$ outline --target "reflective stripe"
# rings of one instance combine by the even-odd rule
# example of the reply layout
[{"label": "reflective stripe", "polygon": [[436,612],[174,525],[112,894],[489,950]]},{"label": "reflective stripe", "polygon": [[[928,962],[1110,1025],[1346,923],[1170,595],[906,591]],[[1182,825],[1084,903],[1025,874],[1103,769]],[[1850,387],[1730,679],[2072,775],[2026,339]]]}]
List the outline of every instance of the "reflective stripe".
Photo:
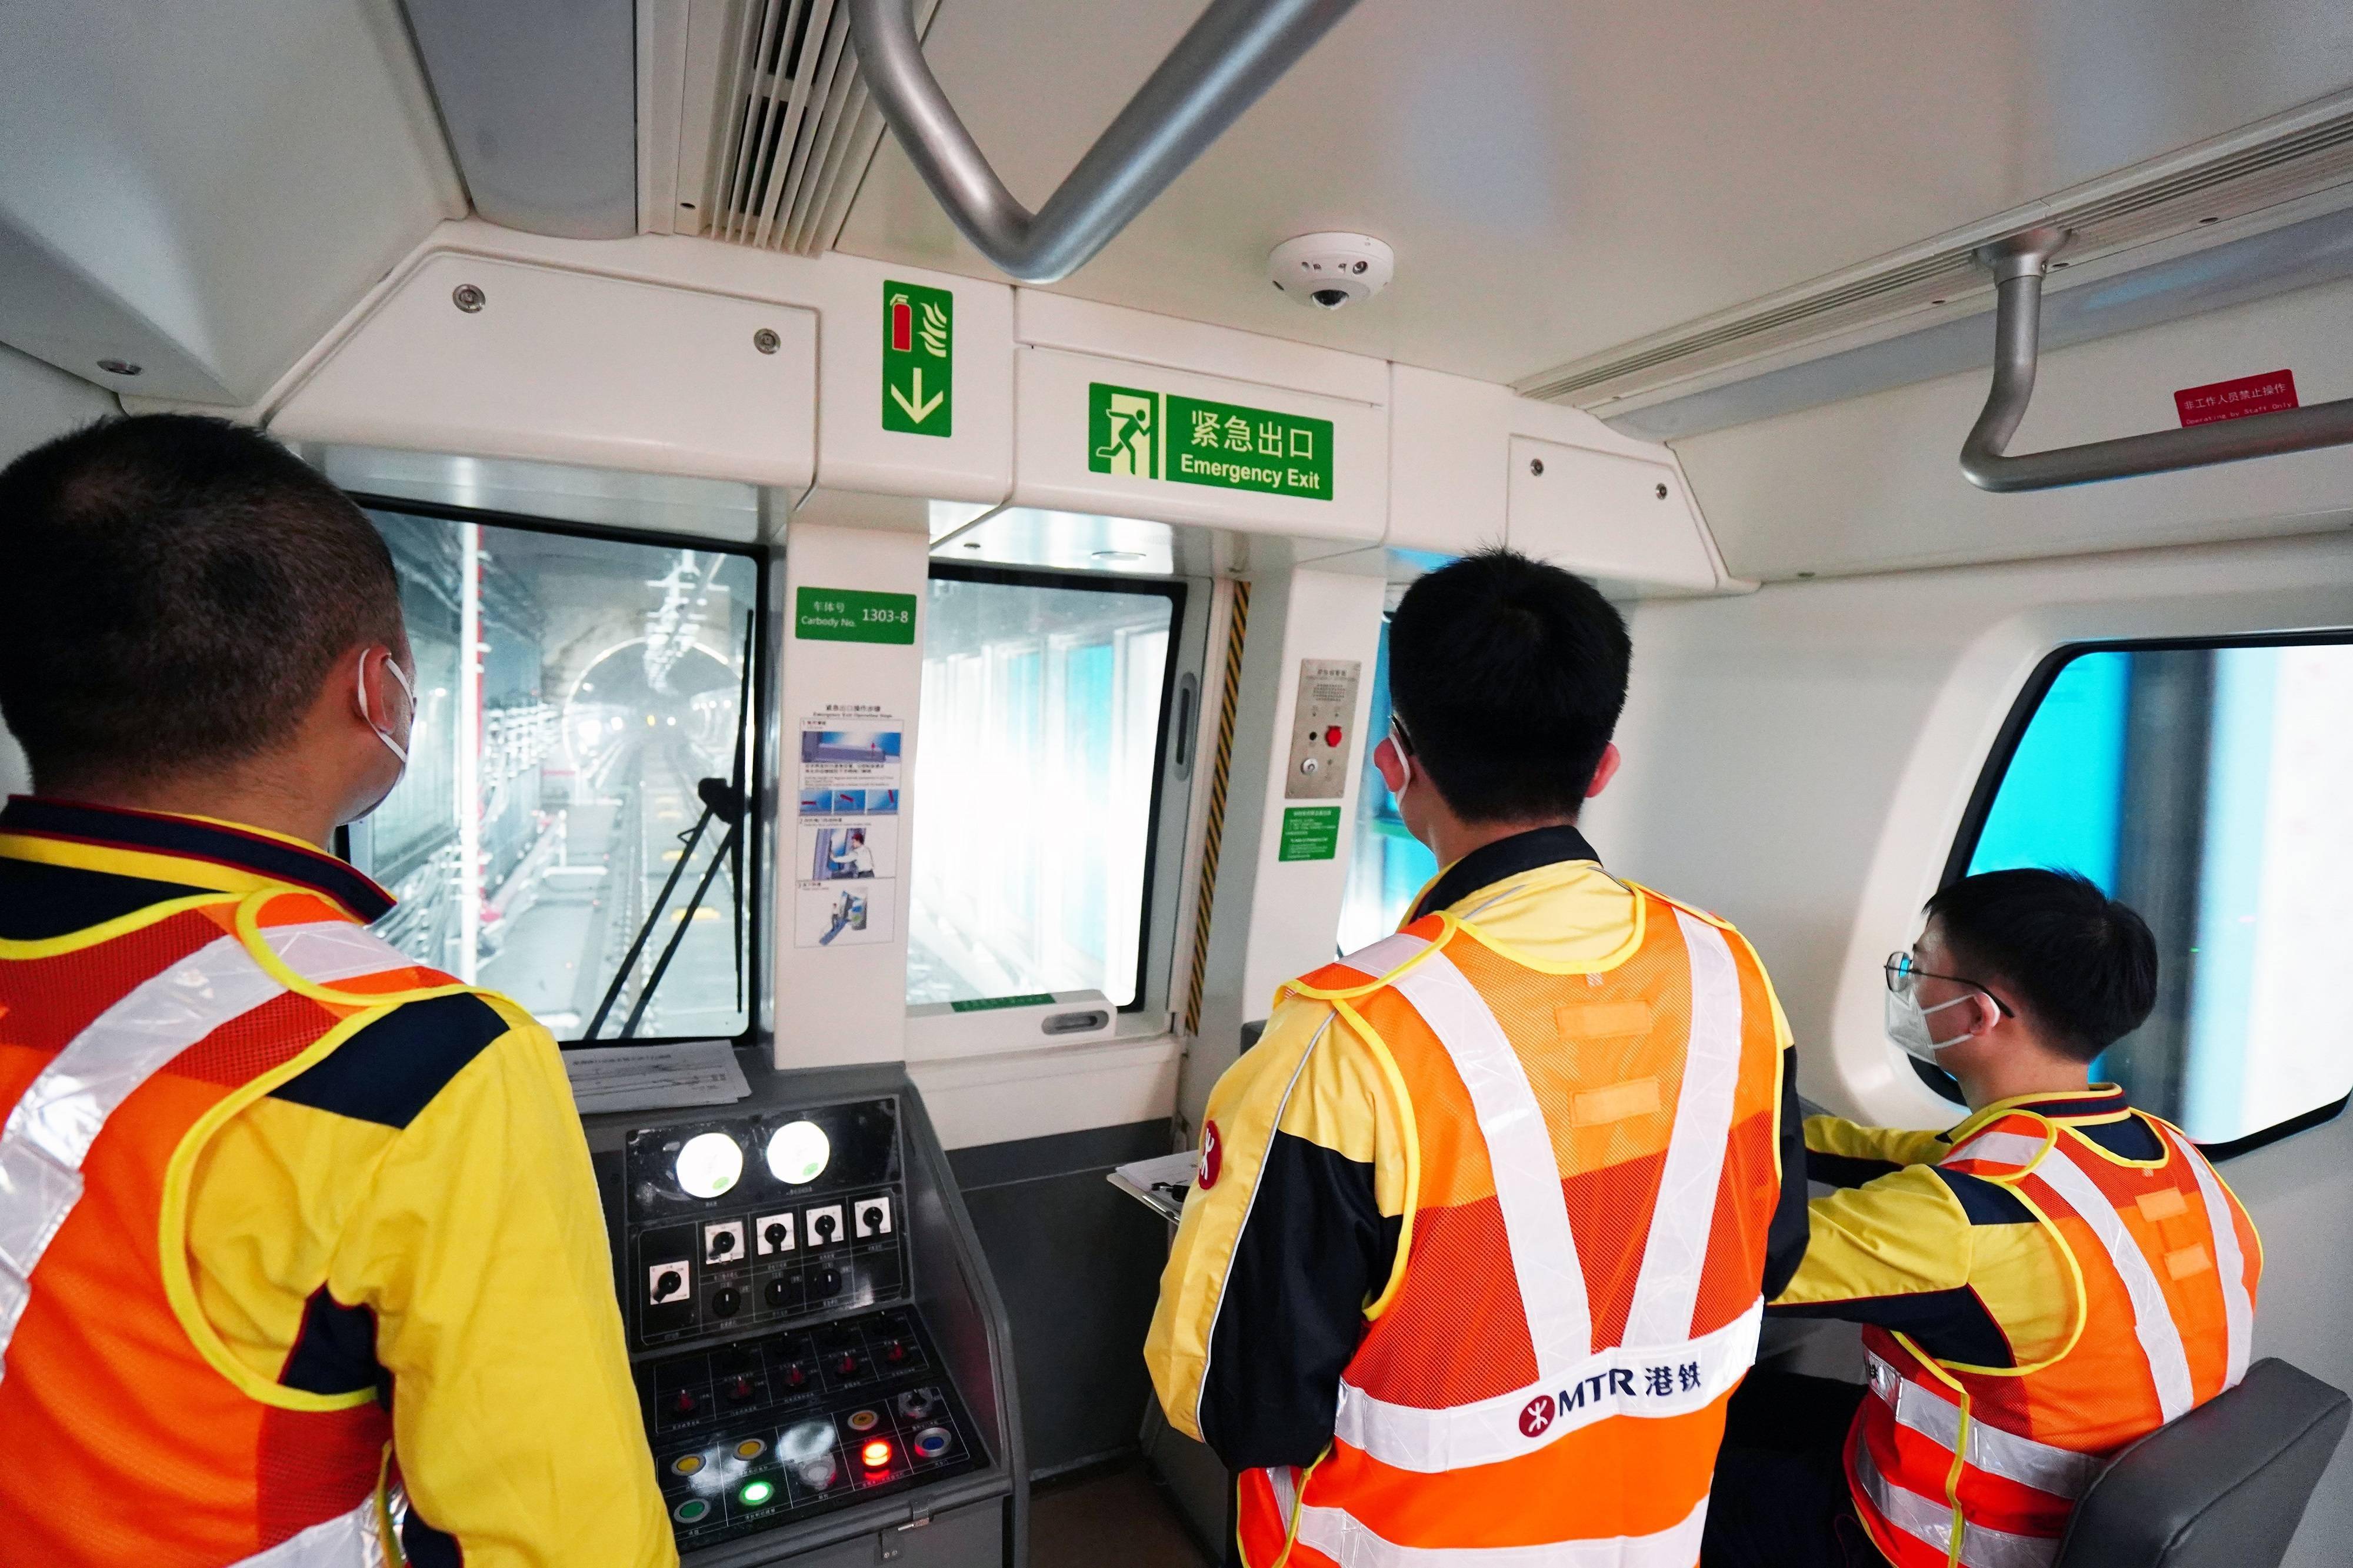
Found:
[{"label": "reflective stripe", "polygon": [[2162,1422],[2169,1423],[2189,1411],[2196,1404],[2185,1348],[2169,1306],[2147,1256],[2126,1228],[2114,1204],[2061,1147],[2036,1166],[2033,1175],[2052,1187],[2089,1226],[2102,1244],[2125,1287],[2134,1311],[2135,1331],[2144,1352],[2159,1404]]},{"label": "reflective stripe", "polygon": [[[2072,1501],[2081,1497],[2104,1466],[2099,1457],[2042,1443],[1972,1417],[1966,1462],[1975,1468]],[[1872,1390],[1892,1406],[1895,1421],[1919,1434],[1950,1454],[1956,1447],[1962,1420],[1959,1405],[1930,1386],[1904,1378],[1897,1369],[1874,1353],[1867,1352]]]},{"label": "reflective stripe", "polygon": [[305,978],[318,984],[417,964],[417,961],[362,927],[344,920],[261,928],[261,936],[283,962]]},{"label": "reflective stripe", "polygon": [[2203,1155],[2168,1128],[2159,1131],[2188,1163],[2197,1179],[2213,1242],[2225,1309],[2228,1341],[2224,1389],[2236,1386],[2244,1375],[2251,1354],[2253,1307],[2246,1284],[2244,1260],[2237,1233],[2234,1209],[2217,1174]]},{"label": "reflective stripe", "polygon": [[1548,1127],[1519,1058],[1482,997],[1443,952],[1432,952],[1395,981],[1394,987],[1414,1007],[1451,1060],[1467,1090],[1493,1173],[1499,1206],[1541,1385],[1550,1385],[1594,1352],[1586,1283],[1566,1205],[1561,1176]]},{"label": "reflective stripe", "polygon": [[[1946,1502],[1889,1482],[1877,1468],[1867,1445],[1857,1443],[1852,1451],[1855,1478],[1876,1512],[1893,1528],[1926,1544],[1941,1555],[1951,1556],[1954,1509]],[[1968,1568],[2047,1568],[2056,1558],[2060,1539],[2016,1534],[1970,1523],[1964,1526],[1958,1561]]]},{"label": "reflective stripe", "polygon": [[232,1568],[383,1568],[385,1558],[377,1524],[377,1500],[372,1495],[357,1508],[313,1526],[260,1552],[241,1561]]},{"label": "reflective stripe", "polygon": [[1678,909],[1676,914],[1689,956],[1691,995],[1690,1038],[1659,1190],[1622,1342],[1638,1346],[1673,1346],[1690,1339],[1727,1148],[1741,1058],[1743,1020],[1738,973],[1725,937],[1717,928]]},{"label": "reflective stripe", "polygon": [[1595,1353],[1556,1378],[1470,1404],[1435,1409],[1381,1401],[1343,1377],[1335,1411],[1335,1436],[1385,1466],[1421,1473],[1434,1473],[1503,1461],[1530,1453],[1574,1431],[1610,1417],[1668,1418],[1700,1410],[1735,1387],[1754,1361],[1762,1313],[1762,1297],[1732,1322],[1703,1337],[1669,1347],[1619,1347]]},{"label": "reflective stripe", "polygon": [[283,991],[234,936],[222,936],[140,984],[109,1007],[64,1047],[26,1088],[0,1131],[0,1377],[5,1377],[5,1349],[29,1300],[31,1275],[83,1192],[80,1166],[111,1115],[156,1071],[222,1025],[280,994]]},{"label": "reflective stripe", "polygon": [[1345,1510],[1311,1505],[1302,1509],[1297,1541],[1334,1560],[1342,1568],[1692,1568],[1699,1554],[1708,1502],[1704,1495],[1682,1521],[1659,1533],[1514,1546],[1433,1548],[1404,1546],[1384,1540]]},{"label": "reflective stripe", "polygon": [[1978,1161],[2025,1167],[2031,1164],[2050,1147],[2043,1141],[2009,1132],[1986,1132],[1974,1137],[1947,1153],[1939,1163],[1954,1163],[1965,1161]]},{"label": "reflective stripe", "polygon": [[1379,980],[1430,945],[1424,938],[1400,932],[1385,938],[1338,960],[1341,965],[1358,970],[1373,980]]}]

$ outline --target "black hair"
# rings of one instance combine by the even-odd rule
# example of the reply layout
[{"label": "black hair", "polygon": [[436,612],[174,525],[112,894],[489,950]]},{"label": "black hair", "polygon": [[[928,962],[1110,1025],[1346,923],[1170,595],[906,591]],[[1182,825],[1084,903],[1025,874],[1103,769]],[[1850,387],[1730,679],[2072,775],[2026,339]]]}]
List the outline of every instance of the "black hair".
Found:
[{"label": "black hair", "polygon": [[54,793],[104,777],[156,778],[251,757],[283,741],[303,719],[333,662],[365,641],[401,646],[397,581],[388,548],[359,509],[324,477],[261,432],[205,416],[154,415],[107,419],[31,449],[0,472],[0,716],[26,752],[38,788]]},{"label": "black hair", "polygon": [[1418,580],[1405,595],[1391,620],[1389,659],[1390,700],[1413,756],[1448,805],[1468,823],[1493,823],[1575,817],[1625,703],[1631,646],[1623,618],[1591,584],[1558,568],[1500,547],[1471,554]]},{"label": "black hair", "polygon": [[2158,963],[2156,942],[2143,917],[2077,872],[2021,868],[1981,873],[1949,883],[1927,901],[1926,909],[1964,976],[1995,993],[2010,1007],[2025,1012],[2056,1047],[2085,1063],[2143,1023],[2156,1004]]}]

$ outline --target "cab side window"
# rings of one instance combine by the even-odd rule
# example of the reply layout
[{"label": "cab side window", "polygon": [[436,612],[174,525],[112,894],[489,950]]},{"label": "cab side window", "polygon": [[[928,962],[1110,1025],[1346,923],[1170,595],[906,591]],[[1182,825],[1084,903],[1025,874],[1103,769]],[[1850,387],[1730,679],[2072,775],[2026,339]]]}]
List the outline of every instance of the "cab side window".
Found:
[{"label": "cab side window", "polygon": [[2110,1048],[2094,1073],[2124,1084],[2137,1104],[2182,1125],[2196,1141],[2231,1152],[2335,1114],[2353,1089],[2353,1056],[2344,1049],[2339,971],[2353,942],[2353,816],[2344,806],[2353,766],[2353,637],[2337,634],[2306,638],[2093,646],[2061,649],[2037,672],[1997,749],[1947,871],[1949,877],[2018,866],[2075,869],[2143,913],[2158,939],[2161,966],[2158,1004],[2145,1026]]}]

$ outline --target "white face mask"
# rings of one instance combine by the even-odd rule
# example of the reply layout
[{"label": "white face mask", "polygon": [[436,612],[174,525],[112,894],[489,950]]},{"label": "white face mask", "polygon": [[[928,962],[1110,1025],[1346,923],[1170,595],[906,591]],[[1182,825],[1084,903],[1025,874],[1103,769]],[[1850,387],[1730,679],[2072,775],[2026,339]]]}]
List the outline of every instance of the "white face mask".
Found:
[{"label": "white face mask", "polygon": [[[397,759],[405,771],[408,759],[407,748],[385,728],[375,721],[371,710],[365,679],[367,658],[364,655],[358,665],[356,679],[359,711],[380,741]],[[407,700],[413,721],[416,704],[414,686],[393,656],[387,652],[383,657],[385,668],[402,689]]]},{"label": "white face mask", "polygon": [[1923,1008],[1915,995],[1885,992],[1883,1012],[1885,1032],[1892,1042],[1907,1054],[1936,1066],[1938,1052],[1971,1037],[1966,1034],[1942,1042],[1933,1039],[1926,1016],[1974,1001],[1974,996],[1968,994],[1932,1007]]}]

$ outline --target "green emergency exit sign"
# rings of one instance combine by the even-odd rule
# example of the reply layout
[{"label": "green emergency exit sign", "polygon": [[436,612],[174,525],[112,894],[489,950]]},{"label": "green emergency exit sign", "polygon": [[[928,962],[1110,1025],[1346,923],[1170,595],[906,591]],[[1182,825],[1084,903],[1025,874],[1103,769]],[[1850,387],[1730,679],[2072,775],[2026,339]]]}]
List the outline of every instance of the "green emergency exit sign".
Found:
[{"label": "green emergency exit sign", "polygon": [[1326,501],[1334,498],[1334,425],[1330,420],[1093,382],[1089,392],[1088,447],[1090,471],[1174,482],[1198,484]]},{"label": "green emergency exit sign", "polygon": [[953,411],[954,302],[951,290],[891,280],[883,283],[882,426],[887,431],[945,437],[951,434]]}]

